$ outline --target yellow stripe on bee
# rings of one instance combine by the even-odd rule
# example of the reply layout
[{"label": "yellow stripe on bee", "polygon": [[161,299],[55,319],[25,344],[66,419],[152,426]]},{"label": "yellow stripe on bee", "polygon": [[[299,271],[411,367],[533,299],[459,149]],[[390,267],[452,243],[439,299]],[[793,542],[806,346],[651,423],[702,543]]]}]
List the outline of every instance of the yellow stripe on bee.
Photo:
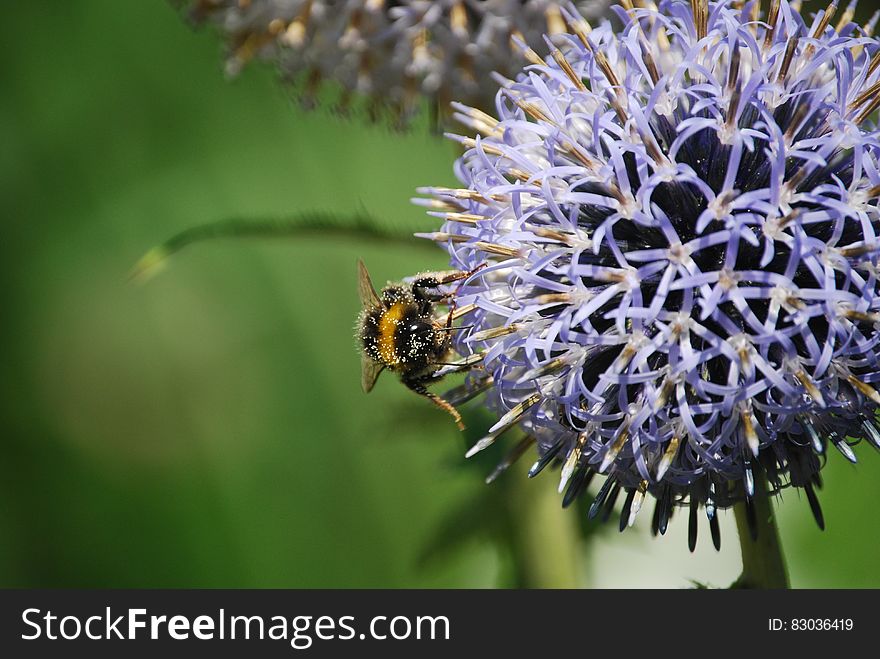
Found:
[{"label": "yellow stripe on bee", "polygon": [[405,309],[405,305],[399,303],[393,305],[381,315],[379,323],[378,344],[379,356],[384,363],[390,366],[396,365],[399,361],[395,345],[395,332],[404,315]]}]

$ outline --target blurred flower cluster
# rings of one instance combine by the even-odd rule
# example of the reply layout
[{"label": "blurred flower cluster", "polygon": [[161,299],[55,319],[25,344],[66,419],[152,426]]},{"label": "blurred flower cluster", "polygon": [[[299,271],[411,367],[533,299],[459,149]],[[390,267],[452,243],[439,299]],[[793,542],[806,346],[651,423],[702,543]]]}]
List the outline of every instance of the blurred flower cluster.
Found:
[{"label": "blurred flower cluster", "polygon": [[[523,64],[522,47],[542,48],[544,36],[565,32],[560,3],[549,0],[407,0],[396,2],[381,0],[197,0],[187,4],[189,16],[197,24],[211,23],[218,29],[228,46],[227,73],[235,76],[251,59],[260,58],[274,62],[285,80],[295,83],[306,105],[313,105],[325,82],[335,83],[331,88],[340,92],[337,108],[345,113],[360,96],[369,99],[367,108],[373,120],[391,113],[394,123],[405,126],[425,96],[433,101],[433,108],[445,114],[451,101],[462,101],[472,106],[491,108],[497,87],[491,75],[512,76]],[[605,0],[578,2],[580,10],[593,15],[606,6]]]},{"label": "blurred flower cluster", "polygon": [[531,473],[561,461],[560,491],[570,503],[598,473],[606,476],[590,514],[624,496],[620,527],[632,524],[648,494],[657,500],[652,527],[662,533],[677,506],[689,506],[691,548],[696,541],[698,512],[703,508],[718,547],[717,510],[743,500],[754,524],[754,498],[787,487],[802,488],[821,527],[824,522],[815,491],[828,450],[856,462],[851,444],[863,440],[879,448],[880,366],[880,143],[875,117],[880,103],[880,44],[871,36],[877,18],[864,28],[852,22],[854,6],[839,10],[836,2],[807,19],[787,0],[771,0],[764,15],[755,3],[669,0],[618,7],[622,26],[604,22],[595,29],[571,7],[561,8],[567,30],[554,47],[529,54],[530,64],[499,94],[495,115],[460,105],[456,115],[474,134],[456,138],[466,150],[455,166],[462,189],[426,188],[422,202],[446,222],[440,231],[424,235],[448,249],[453,267],[468,271],[486,263],[461,290],[458,305],[468,310],[456,347],[463,354],[483,354],[484,372],[472,377],[482,388],[490,381],[489,400],[501,419],[470,453],[484,450],[509,428],[522,427],[537,444],[540,456]]}]

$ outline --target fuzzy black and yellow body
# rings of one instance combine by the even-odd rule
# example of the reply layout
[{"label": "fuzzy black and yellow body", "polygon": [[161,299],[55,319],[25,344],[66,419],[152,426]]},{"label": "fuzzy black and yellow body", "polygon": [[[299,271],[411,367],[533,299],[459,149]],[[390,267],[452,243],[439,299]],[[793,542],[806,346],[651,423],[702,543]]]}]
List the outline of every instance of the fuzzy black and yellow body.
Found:
[{"label": "fuzzy black and yellow body", "polygon": [[450,294],[441,292],[440,287],[466,277],[469,273],[458,272],[432,273],[420,276],[410,284],[390,284],[377,293],[362,261],[358,261],[359,293],[363,309],[359,317],[358,330],[362,353],[362,387],[366,393],[372,389],[380,373],[386,369],[397,374],[408,388],[426,397],[452,415],[459,427],[463,428],[461,417],[455,408],[443,399],[427,390],[427,385],[440,379],[439,370],[452,357],[451,338],[453,314],[451,308],[443,320],[436,311],[440,302],[452,306]]},{"label": "fuzzy black and yellow body", "polygon": [[449,352],[449,331],[438,332],[430,304],[416,299],[407,289],[389,287],[382,292],[381,304],[365,311],[362,323],[362,335],[363,349],[372,360],[400,374],[409,373],[419,373],[439,361]]}]

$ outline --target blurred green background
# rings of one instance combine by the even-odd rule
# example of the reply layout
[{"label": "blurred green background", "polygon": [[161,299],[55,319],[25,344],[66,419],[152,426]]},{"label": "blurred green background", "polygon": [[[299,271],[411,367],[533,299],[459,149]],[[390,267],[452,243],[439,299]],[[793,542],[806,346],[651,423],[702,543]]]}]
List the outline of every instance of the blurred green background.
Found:
[{"label": "blurred green background", "polygon": [[[405,136],[320,112],[303,113],[278,85],[268,67],[253,66],[231,84],[222,75],[220,42],[210,32],[193,33],[165,2],[80,1],[9,3],[0,26],[0,144],[3,294],[0,381],[0,585],[8,587],[489,587],[510,585],[506,541],[449,521],[454,511],[475,509],[506,484],[483,485],[489,462],[474,468],[463,459],[465,442],[448,419],[386,376],[369,398],[361,393],[353,328],[357,312],[354,260],[363,256],[379,282],[444,264],[440,250],[364,245],[338,238],[210,243],[194,247],[172,261],[170,269],[143,286],[126,282],[127,271],[147,249],[187,226],[231,216],[260,217],[312,210],[372,213],[403,232],[430,228],[431,220],[407,201],[419,184],[452,185],[453,146],[431,135],[424,120]],[[876,558],[880,527],[874,503],[880,480],[880,456],[860,446],[858,467],[830,455],[822,498],[829,530],[816,530],[805,501],[787,492],[779,521],[795,587],[880,587]],[[690,578],[726,586],[740,568],[732,516],[725,518],[725,548],[717,555],[703,536],[695,556],[687,552],[684,527],[674,523],[665,539],[649,539],[649,514],[623,536],[614,530],[591,535],[580,556],[584,586],[687,586]],[[585,516],[584,504],[570,514]]]}]

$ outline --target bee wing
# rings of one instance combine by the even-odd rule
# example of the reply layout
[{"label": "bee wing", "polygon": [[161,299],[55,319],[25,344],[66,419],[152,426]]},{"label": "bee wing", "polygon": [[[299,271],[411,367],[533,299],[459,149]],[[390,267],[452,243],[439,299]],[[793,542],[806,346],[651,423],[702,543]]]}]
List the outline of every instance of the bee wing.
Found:
[{"label": "bee wing", "polygon": [[361,373],[362,377],[361,381],[363,392],[368,393],[371,391],[384,367],[370,358],[364,353],[361,359]]},{"label": "bee wing", "polygon": [[373,285],[365,265],[361,259],[358,259],[358,290],[361,303],[364,308],[372,308],[377,306],[381,306],[381,301]]}]

